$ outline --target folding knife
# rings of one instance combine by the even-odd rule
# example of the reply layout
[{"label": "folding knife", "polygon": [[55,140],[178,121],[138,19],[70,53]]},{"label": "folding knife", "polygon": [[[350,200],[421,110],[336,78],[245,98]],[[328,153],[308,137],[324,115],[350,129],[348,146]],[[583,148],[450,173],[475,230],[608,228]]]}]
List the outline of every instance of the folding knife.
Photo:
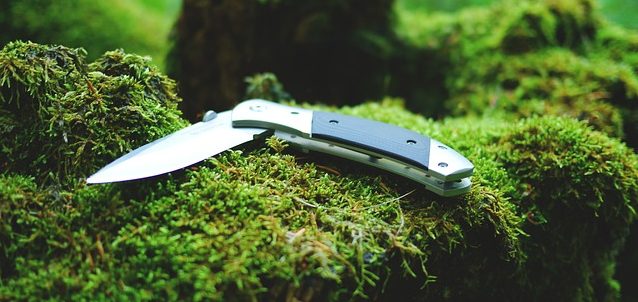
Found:
[{"label": "folding knife", "polygon": [[317,111],[287,106],[259,99],[243,101],[232,110],[219,113],[209,111],[202,121],[132,151],[104,167],[87,179],[87,183],[102,183],[132,180],[159,175],[186,167],[244,143],[269,135],[273,135],[303,150],[318,151],[372,166],[406,177],[424,185],[429,190],[443,196],[453,196],[469,192],[474,167],[471,162],[451,148],[431,138],[400,127],[370,120],[333,113]]}]

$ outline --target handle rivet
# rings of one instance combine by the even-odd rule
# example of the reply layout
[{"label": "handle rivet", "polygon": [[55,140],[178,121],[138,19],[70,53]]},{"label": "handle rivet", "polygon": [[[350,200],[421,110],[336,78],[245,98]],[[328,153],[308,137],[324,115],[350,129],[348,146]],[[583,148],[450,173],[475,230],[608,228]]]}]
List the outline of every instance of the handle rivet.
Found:
[{"label": "handle rivet", "polygon": [[448,164],[444,162],[440,162],[439,164],[438,162],[438,166],[444,168],[448,166]]},{"label": "handle rivet", "polygon": [[251,111],[259,112],[263,112],[265,110],[265,106],[259,105],[252,105],[249,107]]}]

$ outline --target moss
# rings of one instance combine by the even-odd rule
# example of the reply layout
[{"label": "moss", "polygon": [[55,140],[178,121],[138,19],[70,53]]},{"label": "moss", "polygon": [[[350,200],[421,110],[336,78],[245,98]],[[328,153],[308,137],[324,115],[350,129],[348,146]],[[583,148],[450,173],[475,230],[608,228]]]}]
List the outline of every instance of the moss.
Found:
[{"label": "moss", "polygon": [[[488,7],[470,8],[454,14],[427,14],[422,11],[399,11],[398,34],[413,47],[420,49],[427,59],[437,62],[433,67],[425,64],[415,73],[404,75],[400,81],[415,82],[411,79],[436,77],[444,80],[423,82],[424,89],[446,96],[446,111],[456,115],[473,114],[512,114],[513,119],[547,114],[568,116],[587,121],[597,129],[614,136],[623,138],[632,146],[636,144],[636,93],[637,89],[636,62],[631,55],[635,46],[635,33],[610,24],[599,15],[593,1],[527,1],[516,3],[500,2]],[[417,109],[432,106],[431,101],[416,96],[410,99],[409,107]]]},{"label": "moss", "polygon": [[605,26],[601,27],[596,36],[596,44],[590,45],[591,49],[586,53],[593,58],[600,57],[609,58],[617,62],[621,62],[631,67],[634,72],[638,72],[638,56],[636,53],[638,50],[638,33],[634,30],[629,30],[614,24],[605,24]]},{"label": "moss", "polygon": [[549,47],[563,47],[571,49],[578,49],[585,43],[593,41],[602,18],[597,13],[594,2],[590,0],[580,0],[558,1],[545,0],[543,1],[522,1],[516,2],[498,1],[490,6],[464,9],[455,14],[435,13],[430,14],[420,10],[399,11],[399,22],[396,30],[399,35],[412,45],[419,48],[434,48],[448,53],[453,65],[471,63],[466,59],[490,52],[501,52],[507,54],[519,54],[531,52]]},{"label": "moss", "polygon": [[[501,139],[505,150],[503,157],[504,166],[520,181],[520,193],[524,189],[525,194],[520,203],[528,212],[528,225],[524,229],[531,237],[524,241],[529,257],[526,267],[527,281],[532,288],[548,288],[547,292],[535,291],[530,293],[534,300],[557,298],[557,292],[566,294],[561,300],[616,300],[620,294],[611,277],[613,270],[609,271],[629,231],[629,226],[635,217],[637,178],[633,177],[638,171],[635,157],[625,158],[628,149],[616,141],[610,141],[600,132],[589,132],[573,120],[547,118],[526,121],[518,133],[508,135]],[[543,252],[551,251],[556,259],[570,259],[569,262],[549,262]],[[574,273],[575,278],[566,279],[559,284],[549,280]],[[618,195],[613,191],[622,187],[628,188],[627,195]],[[599,246],[609,246],[607,250],[595,248]],[[542,274],[542,280],[533,279]],[[569,178],[569,182],[559,181]]]},{"label": "moss", "polygon": [[622,137],[625,130],[632,135],[627,139],[635,140],[633,126],[622,122],[629,118],[629,110],[622,109],[635,107],[638,94],[638,80],[630,68],[624,65],[603,59],[591,60],[576,55],[570,51],[562,49],[551,49],[521,56],[505,56],[498,54],[477,59],[475,64],[458,72],[459,76],[450,79],[448,85],[452,91],[453,96],[447,104],[454,114],[479,114],[503,111],[513,113],[514,117],[528,117],[536,115],[565,115],[587,121],[597,129],[616,137]]},{"label": "moss", "polygon": [[[445,199],[397,176],[321,154],[297,152],[276,139],[268,139],[265,146],[230,151],[184,171],[142,181],[111,185],[85,185],[81,180],[106,160],[184,125],[177,115],[171,81],[147,66],[139,57],[117,52],[108,53],[94,63],[84,65],[81,50],[15,42],[0,52],[0,58],[11,57],[4,64],[2,129],[10,134],[25,127],[22,137],[38,139],[39,144],[3,144],[2,155],[8,167],[0,176],[0,300],[50,299],[59,300],[287,300],[346,300],[406,298],[412,300],[540,299],[549,297],[571,301],[590,301],[617,297],[618,289],[612,277],[615,256],[634,218],[638,189],[637,156],[623,144],[572,119],[552,117],[526,119],[512,124],[508,119],[468,117],[436,122],[406,111],[398,98],[346,108],[314,107],[389,122],[427,134],[459,150],[474,162],[476,169],[470,194]],[[82,113],[84,125],[100,125],[100,148],[62,166],[35,160],[26,168],[14,163],[14,154],[47,154],[51,159],[64,160],[48,150],[53,144],[68,154],[44,109],[62,106],[71,117]],[[102,114],[87,114],[95,101],[91,94],[101,94]],[[71,128],[66,136],[70,142],[85,136]],[[50,178],[80,180],[53,186]],[[31,128],[22,125],[22,114],[31,118]],[[116,110],[122,119],[107,118]]]},{"label": "moss", "polygon": [[[411,45],[420,49],[426,58],[437,63],[424,66],[420,72],[410,74],[401,81],[423,78],[429,80],[420,82],[425,91],[435,91],[447,99],[445,108],[457,116],[466,114],[514,120],[523,117],[556,115],[573,117],[587,122],[596,129],[624,140],[633,147],[637,146],[636,79],[636,32],[610,23],[599,16],[593,1],[537,1],[517,3],[497,3],[490,7],[466,9],[456,14],[427,14],[417,11],[399,11],[399,35]],[[628,301],[632,300],[632,277],[627,272],[635,268],[631,248],[636,245],[636,239],[631,239],[621,259],[621,281]],[[599,300],[617,298],[618,283],[600,280],[580,295],[585,296],[599,288],[610,288],[611,296],[596,294]],[[410,108],[432,107],[431,101],[421,97],[410,97]],[[595,270],[610,273],[608,264],[596,264]],[[436,81],[431,78],[443,79],[444,85]],[[592,278],[590,274],[582,278]]]},{"label": "moss", "polygon": [[0,143],[1,149],[0,164],[8,171],[33,175],[50,183],[67,183],[87,175],[124,152],[144,143],[163,136],[185,125],[176,108],[179,99],[175,93],[175,83],[163,75],[145,59],[118,51],[108,52],[94,63],[85,64],[85,50],[20,42],[11,42],[0,51],[0,109],[3,113]]},{"label": "moss", "polygon": [[256,74],[245,79],[246,87],[245,99],[251,99],[258,98],[275,101],[283,101],[290,100],[291,98],[290,94],[284,90],[283,86],[274,74],[270,73],[263,73],[259,74]]}]

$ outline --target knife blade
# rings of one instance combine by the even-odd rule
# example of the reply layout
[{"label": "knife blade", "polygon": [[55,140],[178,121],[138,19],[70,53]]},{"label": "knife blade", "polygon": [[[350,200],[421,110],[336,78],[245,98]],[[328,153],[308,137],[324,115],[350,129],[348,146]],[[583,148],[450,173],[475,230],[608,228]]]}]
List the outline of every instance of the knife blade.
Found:
[{"label": "knife blade", "polygon": [[87,179],[87,183],[103,183],[125,181],[150,177],[170,172],[192,165],[205,159],[242,144],[253,140],[253,138],[271,130],[262,128],[246,128],[238,129],[232,127],[231,118],[231,111],[220,112],[213,120],[196,123],[160,139],[147,144],[130,152],[104,167]]},{"label": "knife blade", "polygon": [[264,135],[270,132],[300,148],[334,155],[380,168],[393,173],[412,179],[425,185],[430,190],[440,195],[451,196],[467,192],[471,184],[470,177],[473,172],[473,165],[467,159],[451,148],[431,138],[397,126],[355,117],[288,106],[264,100],[255,99],[242,102],[232,110],[220,113],[214,118],[192,125],[170,135],[141,147],[109,164],[87,179],[87,183],[98,183],[124,181],[154,176],[176,170],[188,166]]}]

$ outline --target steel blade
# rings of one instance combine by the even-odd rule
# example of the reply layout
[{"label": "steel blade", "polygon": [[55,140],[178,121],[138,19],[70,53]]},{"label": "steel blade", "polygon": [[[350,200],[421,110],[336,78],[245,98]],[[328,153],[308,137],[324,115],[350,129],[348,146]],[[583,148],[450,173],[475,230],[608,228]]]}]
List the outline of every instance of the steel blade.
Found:
[{"label": "steel blade", "polygon": [[87,183],[99,183],[116,182],[144,178],[163,174],[183,168],[246,142],[253,140],[255,136],[264,133],[268,129],[256,128],[232,128],[231,111],[226,111],[218,114],[213,120],[205,122],[199,122],[153,142],[147,144],[121,157],[98,171],[87,179]]}]

